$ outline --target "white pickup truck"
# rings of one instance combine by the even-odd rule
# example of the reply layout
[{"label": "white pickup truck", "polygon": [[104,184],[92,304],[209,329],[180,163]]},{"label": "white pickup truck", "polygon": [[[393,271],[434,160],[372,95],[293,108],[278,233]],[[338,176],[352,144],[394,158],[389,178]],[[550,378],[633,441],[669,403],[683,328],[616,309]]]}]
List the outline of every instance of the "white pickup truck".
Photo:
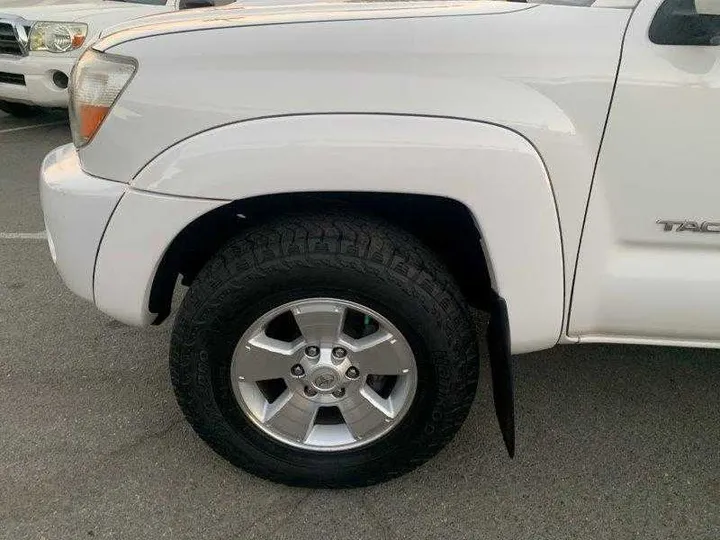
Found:
[{"label": "white pickup truck", "polygon": [[213,449],[233,463],[265,478],[296,485],[334,487],[365,485],[399,476],[430,458],[452,438],[468,412],[478,384],[479,348],[470,306],[490,311],[488,345],[497,413],[508,451],[515,452],[511,355],[562,345],[604,342],[720,348],[720,46],[720,0],[599,0],[580,6],[491,1],[334,3],[206,10],[153,17],[105,36],[81,57],[70,82],[73,143],[47,156],[41,172],[41,194],[52,257],[68,287],[113,318],[134,325],[158,324],[169,315],[178,277],[189,287],[175,320],[170,355],[172,380],[180,406],[195,430]]}]

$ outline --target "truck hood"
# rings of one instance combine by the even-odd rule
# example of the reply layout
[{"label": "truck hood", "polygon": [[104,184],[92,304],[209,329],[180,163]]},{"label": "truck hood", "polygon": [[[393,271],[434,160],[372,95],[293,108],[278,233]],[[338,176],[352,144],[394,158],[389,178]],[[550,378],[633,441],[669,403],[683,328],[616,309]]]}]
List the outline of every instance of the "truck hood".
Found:
[{"label": "truck hood", "polygon": [[152,14],[158,12],[158,8],[167,9],[163,6],[151,6],[121,2],[107,1],[76,3],[72,1],[49,5],[37,5],[26,7],[7,8],[0,6],[0,18],[4,15],[18,16],[29,21],[87,22],[100,17],[112,19],[117,22]]},{"label": "truck hood", "polygon": [[216,28],[340,20],[422,17],[454,15],[477,15],[503,13],[528,9],[534,6],[522,3],[493,0],[423,1],[401,1],[389,2],[381,0],[360,2],[336,0],[328,2],[317,1],[300,4],[283,4],[276,1],[264,3],[258,2],[232,4],[224,7],[212,9],[190,10],[148,17],[141,20],[114,26],[105,30],[101,35],[102,40],[94,45],[95,49],[102,51],[128,41],[159,35]]}]

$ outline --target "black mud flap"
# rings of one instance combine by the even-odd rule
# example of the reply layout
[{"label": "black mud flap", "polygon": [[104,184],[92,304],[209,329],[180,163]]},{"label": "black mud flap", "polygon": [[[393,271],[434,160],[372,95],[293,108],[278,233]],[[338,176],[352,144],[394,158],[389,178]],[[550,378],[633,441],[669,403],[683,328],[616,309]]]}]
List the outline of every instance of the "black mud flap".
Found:
[{"label": "black mud flap", "polygon": [[490,320],[487,331],[487,342],[489,353],[492,377],[494,404],[499,425],[509,456],[513,459],[515,451],[514,387],[513,383],[512,362],[510,351],[510,330],[506,303],[503,298],[495,294],[491,306]]}]

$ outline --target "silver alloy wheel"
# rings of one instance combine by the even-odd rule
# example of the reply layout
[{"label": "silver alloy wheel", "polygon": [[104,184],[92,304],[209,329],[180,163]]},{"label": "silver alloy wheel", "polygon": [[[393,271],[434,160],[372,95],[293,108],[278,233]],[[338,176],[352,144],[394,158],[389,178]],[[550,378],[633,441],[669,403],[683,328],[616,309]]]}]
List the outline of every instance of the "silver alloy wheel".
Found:
[{"label": "silver alloy wheel", "polygon": [[[232,385],[236,400],[245,414],[264,432],[279,441],[302,449],[318,451],[336,451],[358,448],[386,434],[399,424],[413,401],[417,384],[417,372],[414,356],[408,343],[395,326],[379,313],[356,303],[332,298],[315,298],[288,303],[263,315],[244,333],[234,351],[231,368]],[[279,339],[271,328],[281,317],[292,317],[297,330],[290,340]],[[351,338],[349,322],[362,320],[360,336],[355,324],[354,334]]]}]

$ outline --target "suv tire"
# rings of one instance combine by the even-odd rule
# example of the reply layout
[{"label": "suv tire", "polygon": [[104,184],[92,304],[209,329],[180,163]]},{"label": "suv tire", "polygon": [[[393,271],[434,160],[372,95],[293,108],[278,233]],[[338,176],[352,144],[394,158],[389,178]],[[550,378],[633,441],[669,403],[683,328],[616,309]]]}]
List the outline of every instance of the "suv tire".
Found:
[{"label": "suv tire", "polygon": [[39,113],[39,109],[33,106],[21,103],[10,102],[4,101],[0,101],[0,110],[12,116],[20,118],[27,118],[35,116]]}]

